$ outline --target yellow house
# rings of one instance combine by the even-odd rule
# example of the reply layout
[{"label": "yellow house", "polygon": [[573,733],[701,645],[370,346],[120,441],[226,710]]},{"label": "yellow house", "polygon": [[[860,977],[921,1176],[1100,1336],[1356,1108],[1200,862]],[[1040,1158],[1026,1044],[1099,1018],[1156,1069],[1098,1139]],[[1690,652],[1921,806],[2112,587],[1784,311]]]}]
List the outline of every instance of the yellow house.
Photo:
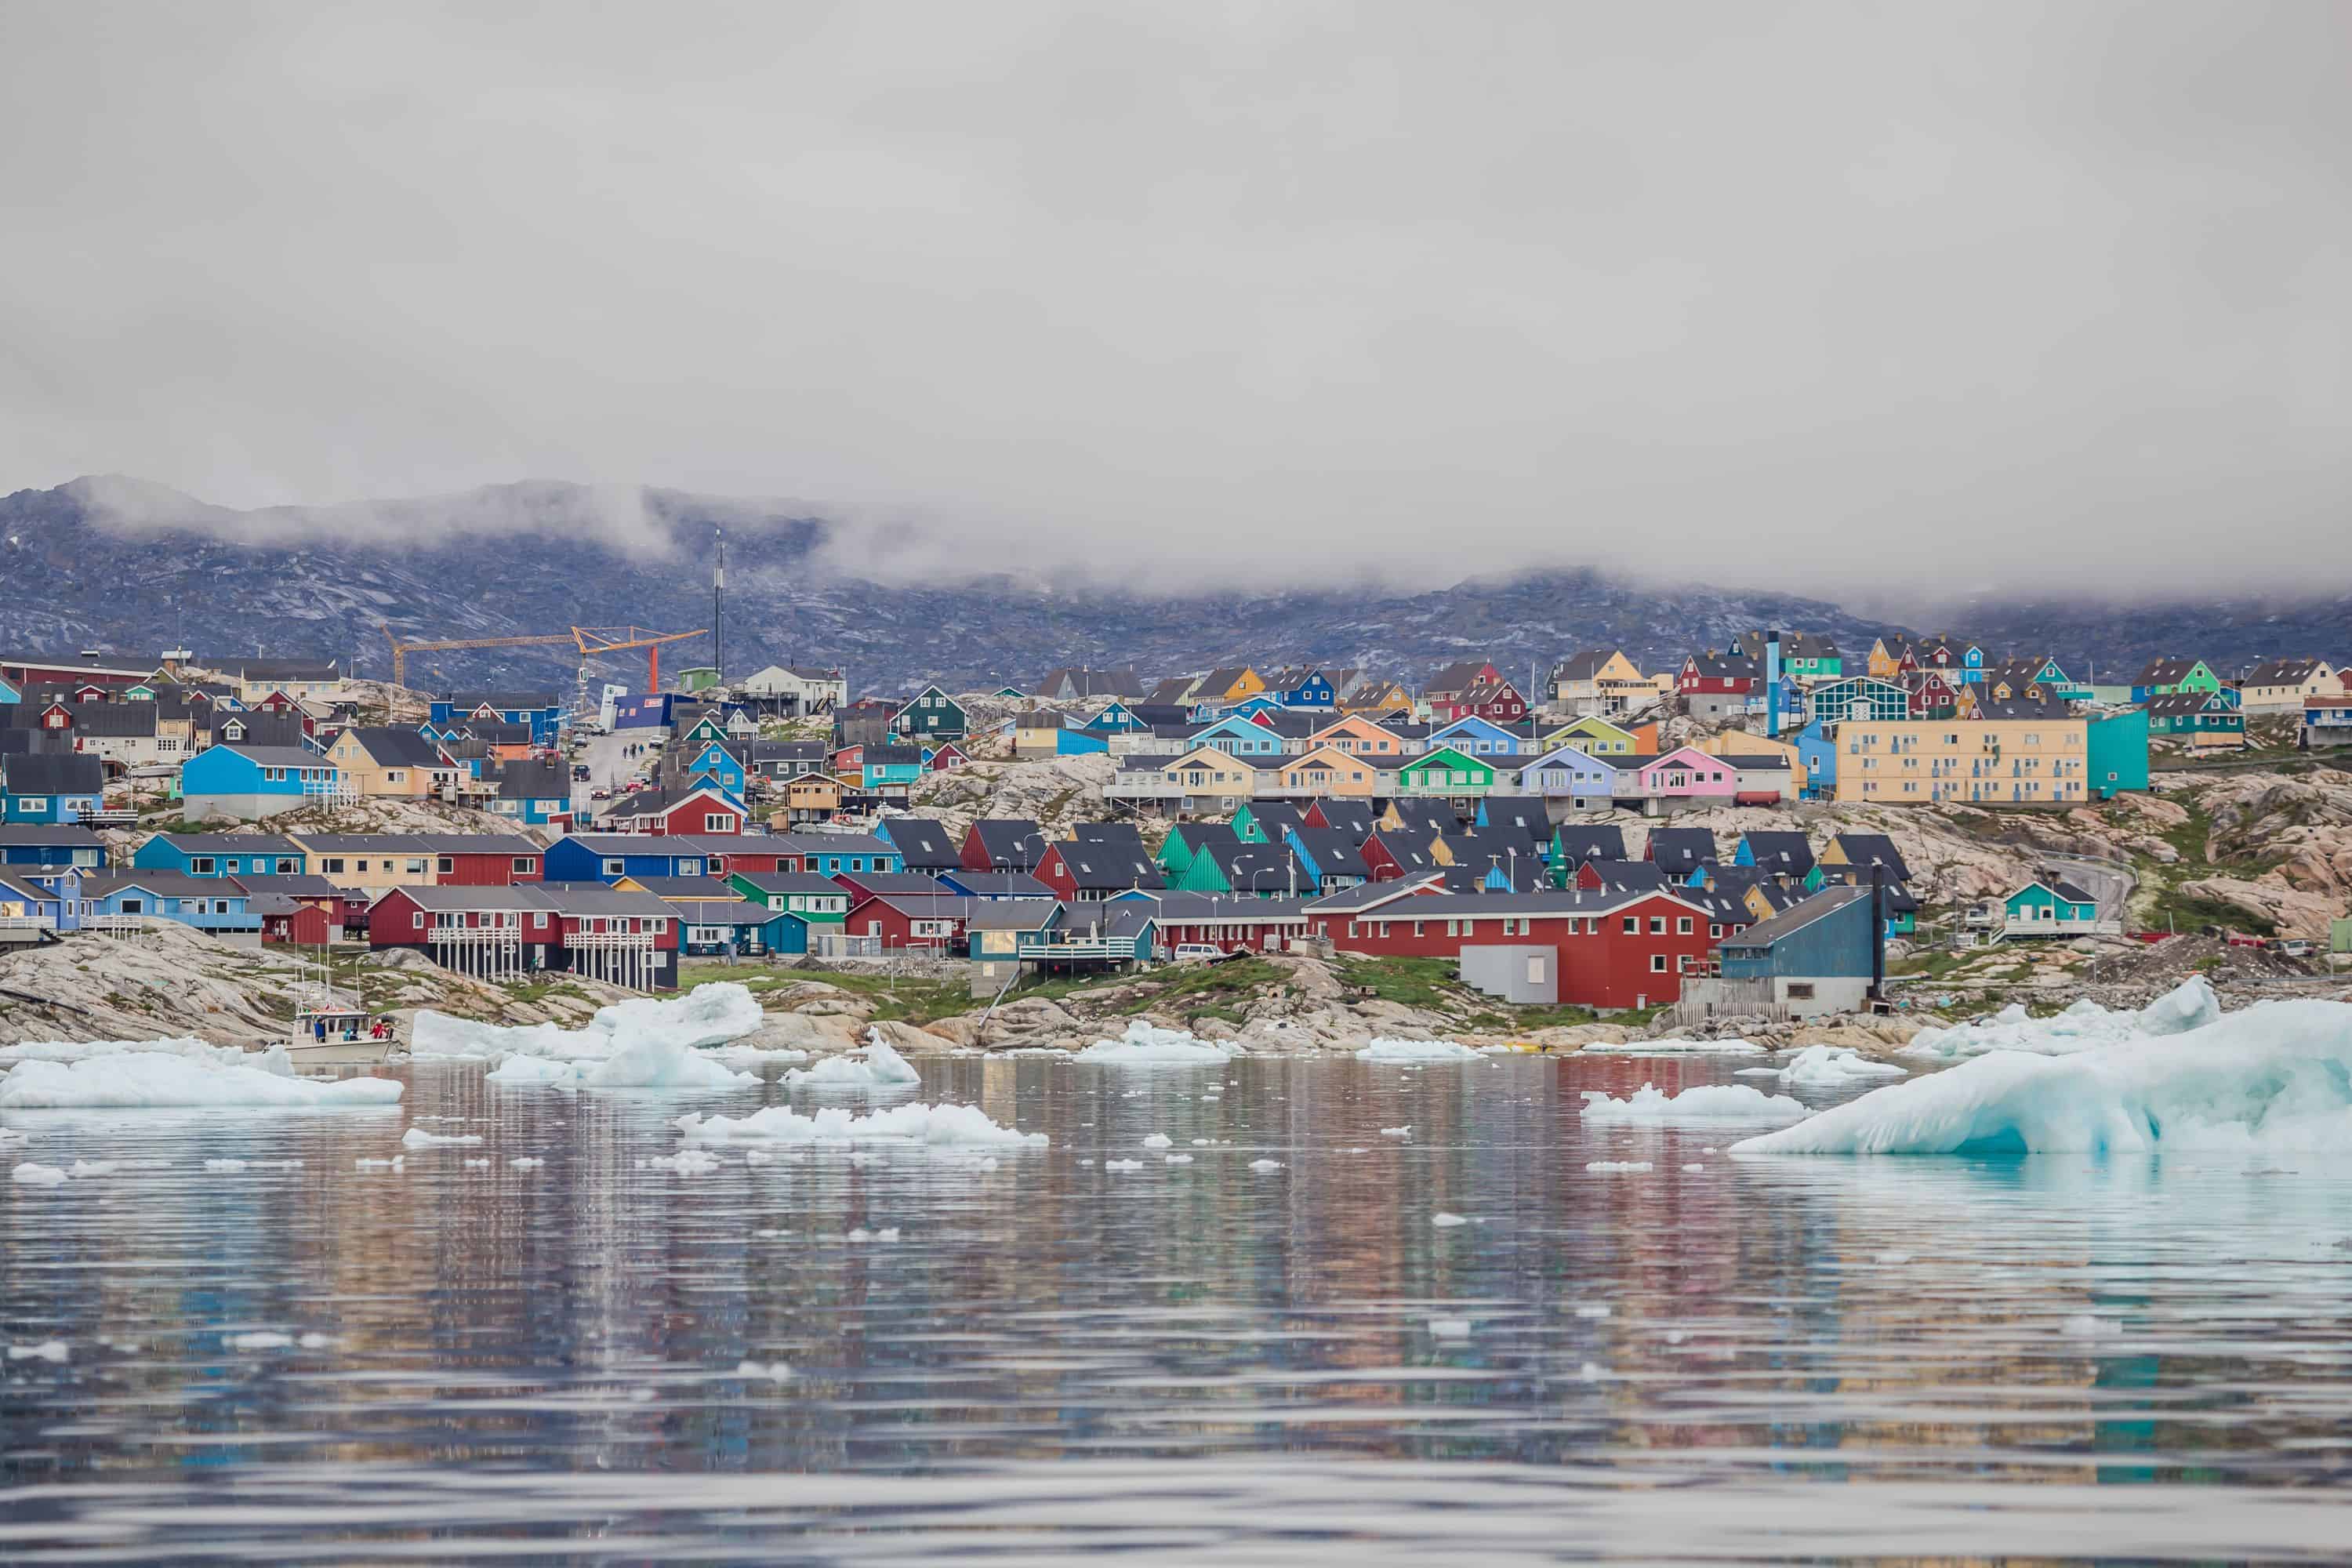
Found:
[{"label": "yellow house", "polygon": [[339,888],[363,891],[373,897],[396,887],[436,885],[436,858],[425,840],[409,835],[296,834],[289,838],[303,854],[305,874],[322,877]]},{"label": "yellow house", "polygon": [[1647,703],[1658,694],[1656,686],[1621,648],[1588,650],[1572,656],[1554,669],[1554,696],[1559,703],[1575,711],[1590,713],[1618,713]]},{"label": "yellow house", "polygon": [[1638,734],[1596,715],[1587,714],[1556,729],[1542,738],[1539,749],[1544,752],[1567,747],[1595,756],[1639,754],[1643,749]]},{"label": "yellow house", "polygon": [[1307,737],[1310,748],[1328,747],[1354,756],[1397,756],[1404,754],[1403,742],[1396,734],[1366,718],[1351,713]]},{"label": "yellow house", "polygon": [[1038,709],[1023,712],[1014,717],[1013,751],[1015,757],[1029,758],[1055,755],[1059,749],[1061,733],[1068,727],[1067,715],[1059,710]]},{"label": "yellow house", "polygon": [[2301,711],[2307,698],[2345,695],[2346,689],[2342,673],[2322,658],[2300,658],[2266,661],[2249,673],[2240,689],[2243,710]]},{"label": "yellow house", "polygon": [[1202,680],[1194,694],[1194,700],[1216,703],[1239,702],[1266,690],[1265,681],[1253,669],[1247,667],[1232,667],[1213,671]]},{"label": "yellow house", "polygon": [[843,789],[840,780],[831,774],[817,770],[793,776],[785,784],[784,817],[788,824],[818,821],[831,816],[841,809]]},{"label": "yellow house", "polygon": [[1338,705],[1342,710],[1353,714],[1410,714],[1414,707],[1412,697],[1402,687],[1393,682],[1373,681],[1367,683],[1353,695],[1340,700]]},{"label": "yellow house", "polygon": [[1283,793],[1358,797],[1370,797],[1380,769],[1362,756],[1349,753],[1330,745],[1318,745],[1303,755],[1284,761],[1279,774]]},{"label": "yellow house", "polygon": [[1836,801],[1917,805],[1944,800],[2000,804],[2084,802],[2091,798],[2088,779],[2088,727],[2082,718],[1977,721],[1933,720],[1843,723],[1837,734]]},{"label": "yellow house", "polygon": [[1692,742],[1696,749],[1717,756],[1775,756],[1786,759],[1791,771],[1791,789],[1800,793],[1805,788],[1807,774],[1799,748],[1789,742],[1737,730],[1726,730]]},{"label": "yellow house", "polygon": [[1893,679],[1901,670],[1903,658],[1912,650],[1907,639],[1881,637],[1874,640],[1867,658],[1867,675],[1881,679]]},{"label": "yellow house", "polygon": [[353,726],[339,733],[327,750],[327,758],[341,770],[344,781],[364,797],[425,798],[457,783],[463,770],[442,752],[439,746],[415,730],[395,726]]}]

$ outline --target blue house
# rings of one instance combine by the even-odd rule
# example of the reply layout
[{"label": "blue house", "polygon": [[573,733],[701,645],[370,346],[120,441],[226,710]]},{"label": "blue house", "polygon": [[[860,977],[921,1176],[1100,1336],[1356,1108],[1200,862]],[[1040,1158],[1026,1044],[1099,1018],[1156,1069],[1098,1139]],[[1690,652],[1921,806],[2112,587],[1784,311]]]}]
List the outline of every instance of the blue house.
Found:
[{"label": "blue house", "polygon": [[73,868],[94,871],[106,864],[105,842],[88,827],[67,825],[0,824],[0,863],[12,867]]},{"label": "blue house", "polygon": [[681,836],[620,834],[567,834],[548,847],[543,857],[542,876],[547,882],[615,882],[624,878],[697,878],[705,876],[715,850],[704,839]]},{"label": "blue house", "polygon": [[536,747],[555,743],[563,725],[565,710],[558,694],[551,692],[459,692],[435,699],[430,707],[428,719],[436,725],[461,723],[469,718],[486,718],[529,726],[532,742]]},{"label": "blue house", "polygon": [[1056,733],[1056,755],[1079,755],[1106,753],[1108,749],[1108,735],[1105,732],[1066,727]]},{"label": "blue house", "polygon": [[714,741],[706,744],[686,769],[686,776],[689,781],[699,778],[712,784],[732,799],[741,802],[748,778],[744,763],[724,746]]},{"label": "blue house", "polygon": [[251,897],[240,884],[225,879],[188,877],[170,871],[133,870],[113,875],[89,874],[80,878],[80,901],[86,912],[83,919],[145,915],[175,921],[227,940],[259,943],[262,917],[251,909]]},{"label": "blue house", "polygon": [[1801,831],[1772,831],[1752,830],[1742,836],[1733,859],[1735,865],[1758,868],[1787,883],[1803,881],[1815,868],[1815,857],[1806,834]]},{"label": "blue house", "polygon": [[895,846],[877,837],[854,834],[780,835],[764,842],[747,838],[745,847],[761,855],[772,852],[782,861],[797,861],[799,869],[826,877],[869,872],[902,873],[907,869],[903,856]]},{"label": "blue house", "polygon": [[82,876],[68,867],[37,879],[28,875],[0,873],[0,920],[46,921],[54,931],[79,930]]},{"label": "blue house", "polygon": [[1285,739],[1272,727],[1259,724],[1237,712],[1219,720],[1191,737],[1187,747],[1213,746],[1234,757],[1279,756],[1285,753]]},{"label": "blue house", "polygon": [[16,752],[0,755],[0,790],[5,790],[5,820],[9,823],[72,824],[96,814],[101,805],[104,769],[100,756],[61,752],[45,753]]},{"label": "blue house", "polygon": [[1115,700],[1088,721],[1083,729],[1099,735],[1134,732],[1150,727],[1136,717],[1125,702]]},{"label": "blue house", "polygon": [[341,788],[340,769],[317,753],[299,747],[215,745],[197,753],[180,765],[180,790],[189,816],[214,814],[252,821],[332,796]]},{"label": "blue house", "polygon": [[1483,718],[1470,714],[1433,732],[1427,742],[1427,749],[1433,751],[1442,746],[1449,746],[1466,754],[1482,757],[1512,757],[1519,754],[1525,739]]},{"label": "blue house", "polygon": [[1285,840],[1301,865],[1314,890],[1324,893],[1340,891],[1371,880],[1371,872],[1357,844],[1342,830],[1292,826],[1285,830]]},{"label": "blue house", "polygon": [[1575,809],[1612,807],[1613,804],[1617,771],[1607,762],[1570,746],[1562,746],[1520,769],[1521,788],[1526,794],[1555,799],[1566,798]]},{"label": "blue house", "polygon": [[493,814],[537,826],[557,822],[568,828],[573,818],[572,786],[564,763],[518,760],[506,762],[497,774],[498,792],[488,806]]},{"label": "blue house", "polygon": [[1223,716],[1247,720],[1261,712],[1276,713],[1284,710],[1282,705],[1267,693],[1258,693],[1222,710]]},{"label": "blue house", "polygon": [[1794,737],[1799,763],[1807,777],[1801,798],[1811,800],[1834,799],[1837,773],[1837,746],[1822,718],[1817,717]]},{"label": "blue house", "polygon": [[[1755,1003],[1784,1007],[1796,1016],[1857,1010],[1864,1005],[1882,964],[1883,934],[1872,918],[1872,892],[1868,887],[1832,887],[1746,929],[1727,934],[1718,947],[1721,979],[1726,983],[1744,982]],[[1734,999],[1728,1006],[1751,1005],[1748,999]]]},{"label": "blue house", "polygon": [[143,842],[131,858],[131,868],[143,871],[167,871],[192,878],[302,875],[305,868],[305,852],[289,839],[269,835],[226,834],[156,835]]},{"label": "blue house", "polygon": [[1329,710],[1336,706],[1336,692],[1326,674],[1319,668],[1292,673],[1281,679],[1281,684],[1271,689],[1269,694],[1284,708]]}]

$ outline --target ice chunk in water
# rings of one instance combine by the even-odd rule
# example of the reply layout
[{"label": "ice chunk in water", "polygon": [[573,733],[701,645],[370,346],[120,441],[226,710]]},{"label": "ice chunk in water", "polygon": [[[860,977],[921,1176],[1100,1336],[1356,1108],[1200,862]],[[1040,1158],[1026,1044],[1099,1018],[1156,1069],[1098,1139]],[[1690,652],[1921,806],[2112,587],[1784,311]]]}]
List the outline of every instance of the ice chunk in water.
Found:
[{"label": "ice chunk in water", "polygon": [[2221,1017],[2220,1003],[2208,980],[2196,975],[2142,1010],[2110,1010],[2084,998],[2047,1020],[2032,1018],[2021,1005],[2011,1005],[1990,1018],[1945,1029],[1925,1028],[1896,1054],[1935,1061],[1957,1061],[1995,1051],[2017,1051],[2049,1056],[2072,1054],[2125,1041],[2168,1037],[2208,1027]]},{"label": "ice chunk in water", "polygon": [[1738,1069],[1737,1077],[1770,1077],[1791,1086],[1827,1087],[1875,1078],[1905,1076],[1908,1069],[1897,1064],[1871,1059],[1853,1048],[1817,1045],[1801,1048],[1781,1066]]},{"label": "ice chunk in water", "polygon": [[735,1072],[713,1057],[668,1040],[646,1039],[625,1044],[605,1058],[562,1059],[520,1056],[509,1057],[487,1075],[485,1080],[509,1086],[541,1085],[561,1089],[641,1089],[683,1090],[721,1090],[757,1086],[757,1074]]},{"label": "ice chunk in water", "polygon": [[1260,1159],[1252,1162],[1249,1166],[1250,1171],[1259,1173],[1269,1173],[1285,1168],[1284,1163],[1270,1159]]},{"label": "ice chunk in water", "polygon": [[1172,1146],[1172,1139],[1168,1135],[1155,1132],[1145,1137],[1142,1141],[1142,1146],[1148,1149],[1163,1150]]},{"label": "ice chunk in water", "polygon": [[919,1086],[919,1072],[880,1036],[880,1032],[869,1028],[863,1061],[848,1056],[829,1057],[810,1068],[788,1070],[784,1081],[794,1086],[863,1089],[909,1089]]},{"label": "ice chunk in water", "polygon": [[480,1134],[438,1134],[413,1126],[404,1133],[401,1142],[404,1146],[412,1150],[450,1145],[479,1145],[484,1140]]},{"label": "ice chunk in water", "polygon": [[1444,1228],[1464,1226],[1469,1222],[1463,1216],[1446,1212],[1438,1212],[1432,1215],[1432,1223],[1433,1226]]},{"label": "ice chunk in water", "polygon": [[390,1104],[400,1100],[404,1086],[396,1081],[363,1077],[331,1080],[301,1079],[278,1069],[284,1060],[282,1050],[273,1063],[266,1054],[252,1065],[227,1065],[170,1054],[136,1052],[94,1057],[73,1062],[30,1060],[18,1063],[0,1081],[0,1109],[61,1108],[113,1109],[174,1107],[261,1107],[322,1108]]},{"label": "ice chunk in water", "polygon": [[70,1353],[68,1346],[62,1341],[52,1340],[28,1344],[10,1344],[7,1349],[7,1359],[11,1362],[26,1360],[37,1360],[54,1364],[63,1363],[68,1361]]},{"label": "ice chunk in water", "polygon": [[1360,1060],[1384,1062],[1477,1061],[1482,1059],[1479,1051],[1450,1040],[1414,1040],[1376,1038],[1354,1054]]},{"label": "ice chunk in water", "polygon": [[860,1117],[841,1107],[827,1107],[805,1116],[785,1106],[770,1106],[740,1119],[694,1114],[678,1118],[675,1123],[688,1140],[709,1141],[760,1139],[816,1145],[884,1142],[942,1145],[1045,1145],[1049,1140],[1042,1133],[1024,1134],[996,1123],[976,1107],[915,1103],[888,1107]]},{"label": "ice chunk in water", "polygon": [[257,1331],[230,1336],[226,1342],[230,1348],[240,1350],[260,1350],[290,1347],[295,1342],[291,1335],[278,1331]]},{"label": "ice chunk in water", "polygon": [[740,983],[714,983],[672,997],[634,998],[600,1008],[584,1028],[570,1031],[554,1025],[501,1026],[457,1018],[429,1009],[419,1010],[412,1026],[411,1056],[417,1058],[490,1058],[519,1055],[572,1060],[606,1058],[631,1046],[652,1044],[673,1046],[681,1050],[724,1044],[758,1031],[765,1021],[757,999]]},{"label": "ice chunk in water", "polygon": [[1185,1031],[1160,1027],[1141,1021],[1130,1023],[1119,1038],[1097,1042],[1076,1053],[1073,1059],[1082,1062],[1121,1064],[1222,1066],[1234,1057],[1244,1054],[1240,1047],[1230,1042],[1205,1041]]},{"label": "ice chunk in water", "polygon": [[1652,1162],[1596,1161],[1587,1163],[1584,1166],[1585,1172],[1594,1173],[1644,1173],[1654,1169]]},{"label": "ice chunk in water", "polygon": [[1677,1125],[1733,1121],[1796,1121],[1809,1114],[1806,1107],[1791,1098],[1766,1094],[1748,1085],[1699,1085],[1671,1096],[1646,1083],[1626,1100],[1617,1100],[1600,1090],[1582,1090],[1581,1117],[1587,1123],[1604,1124]]},{"label": "ice chunk in water", "polygon": [[56,1185],[65,1184],[68,1179],[67,1170],[36,1162],[24,1162],[16,1165],[11,1172],[12,1181],[27,1185]]}]

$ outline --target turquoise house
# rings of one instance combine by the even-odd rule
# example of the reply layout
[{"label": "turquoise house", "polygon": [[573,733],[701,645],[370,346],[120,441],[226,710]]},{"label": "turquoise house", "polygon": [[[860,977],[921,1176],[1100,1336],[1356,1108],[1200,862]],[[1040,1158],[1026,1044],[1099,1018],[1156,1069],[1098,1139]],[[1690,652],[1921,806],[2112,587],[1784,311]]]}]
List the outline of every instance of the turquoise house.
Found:
[{"label": "turquoise house", "polygon": [[690,781],[700,777],[740,804],[743,798],[747,779],[745,765],[729,749],[714,741],[705,745],[688,766],[685,776]]},{"label": "turquoise house", "polygon": [[2149,715],[2144,709],[2086,721],[2085,768],[2091,793],[2097,799],[2108,799],[2124,791],[2147,791],[2149,787]]},{"label": "turquoise house", "polygon": [[131,868],[143,871],[165,871],[194,878],[238,877],[248,875],[300,875],[305,868],[304,852],[289,839],[275,836],[246,834],[156,834],[142,843],[131,857]]}]

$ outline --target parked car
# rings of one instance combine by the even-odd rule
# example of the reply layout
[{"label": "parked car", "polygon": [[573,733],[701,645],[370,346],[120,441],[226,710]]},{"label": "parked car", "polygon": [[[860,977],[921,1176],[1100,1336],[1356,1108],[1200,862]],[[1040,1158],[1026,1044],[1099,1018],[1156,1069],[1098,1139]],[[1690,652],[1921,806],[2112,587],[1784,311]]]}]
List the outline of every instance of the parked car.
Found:
[{"label": "parked car", "polygon": [[1178,963],[1214,962],[1223,956],[1223,950],[1214,944],[1203,943],[1178,943],[1173,950],[1173,960]]},{"label": "parked car", "polygon": [[610,798],[611,793],[609,789],[604,786],[596,786],[590,791],[590,798],[593,800],[605,800]]}]

